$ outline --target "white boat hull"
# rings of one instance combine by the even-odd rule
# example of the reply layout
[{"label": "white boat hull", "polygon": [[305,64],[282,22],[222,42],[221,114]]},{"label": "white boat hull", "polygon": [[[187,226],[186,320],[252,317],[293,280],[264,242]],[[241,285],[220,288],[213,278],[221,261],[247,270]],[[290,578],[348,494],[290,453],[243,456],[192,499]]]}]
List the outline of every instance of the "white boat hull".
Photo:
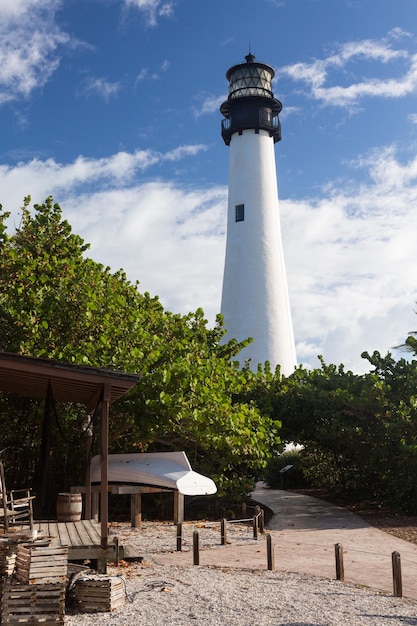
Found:
[{"label": "white boat hull", "polygon": [[[217,487],[212,479],[193,471],[185,452],[151,453],[115,454],[108,455],[108,483],[117,483],[139,484],[176,490],[183,495],[210,495],[217,492]],[[91,469],[91,483],[99,483],[101,479],[101,457],[98,455],[92,458]]]}]

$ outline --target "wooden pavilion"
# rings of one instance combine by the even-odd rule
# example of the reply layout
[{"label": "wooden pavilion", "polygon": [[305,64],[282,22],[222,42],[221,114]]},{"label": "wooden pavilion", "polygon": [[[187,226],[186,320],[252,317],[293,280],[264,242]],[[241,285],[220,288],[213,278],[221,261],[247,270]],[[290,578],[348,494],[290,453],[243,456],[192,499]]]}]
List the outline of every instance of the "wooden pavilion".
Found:
[{"label": "wooden pavilion", "polygon": [[[109,413],[110,405],[134,387],[140,380],[140,376],[112,370],[85,366],[66,364],[50,359],[30,357],[0,351],[0,391],[36,398],[46,399],[49,392],[55,402],[70,402],[85,405],[87,416],[99,411],[100,424],[100,444],[101,464],[100,503],[101,545],[102,550],[106,550],[108,545],[108,454],[109,432]],[[86,516],[88,519],[91,500],[91,482],[86,480]]]}]

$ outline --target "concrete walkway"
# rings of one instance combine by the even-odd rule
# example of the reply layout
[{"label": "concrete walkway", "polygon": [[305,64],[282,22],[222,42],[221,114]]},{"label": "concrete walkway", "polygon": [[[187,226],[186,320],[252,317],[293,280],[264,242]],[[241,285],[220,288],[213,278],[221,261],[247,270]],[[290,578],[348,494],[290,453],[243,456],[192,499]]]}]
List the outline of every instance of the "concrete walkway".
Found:
[{"label": "concrete walkway", "polygon": [[[351,512],[315,498],[287,491],[269,489],[259,485],[252,495],[255,500],[273,510],[274,514],[266,530],[271,536],[274,548],[275,570],[332,578],[336,578],[335,557],[335,543],[343,545],[345,581],[377,589],[391,594],[393,590],[391,552],[398,551],[401,557],[403,596],[417,599],[417,546],[388,534],[371,526]],[[258,541],[251,541],[249,545],[228,546],[200,551],[200,565],[254,569],[267,569],[266,535],[260,535]],[[192,551],[154,555],[154,562],[161,564],[192,565]]]}]

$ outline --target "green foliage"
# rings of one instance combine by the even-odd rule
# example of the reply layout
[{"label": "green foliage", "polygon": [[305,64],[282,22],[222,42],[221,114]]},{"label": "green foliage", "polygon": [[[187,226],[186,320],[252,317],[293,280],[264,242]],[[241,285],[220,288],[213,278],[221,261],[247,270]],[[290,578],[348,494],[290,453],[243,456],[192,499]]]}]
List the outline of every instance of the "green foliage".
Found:
[{"label": "green foliage", "polygon": [[140,335],[144,319],[162,315],[162,308],[158,300],[138,293],[137,286],[130,284],[122,270],[112,275],[111,270],[83,256],[88,247],[79,236],[73,234],[67,221],[63,221],[61,208],[49,198],[41,205],[35,205],[35,216],[31,216],[29,206],[30,198],[26,198],[22,211],[21,225],[13,236],[4,236],[1,245],[0,288],[0,348],[5,351],[52,358],[67,362],[106,367],[121,367],[122,362],[130,371],[136,371],[136,364],[143,355],[139,345],[129,346],[131,335]]},{"label": "green foliage", "polygon": [[[157,297],[139,293],[138,284],[129,283],[122,269],[116,273],[87,257],[88,246],[62,217],[61,208],[50,198],[30,210],[30,197],[23,203],[21,224],[13,234],[8,234],[6,226],[7,214],[0,214],[0,350],[56,359],[65,362],[111,368],[142,374],[141,383],[112,409],[110,452],[185,449],[195,469],[213,477],[222,493],[237,497],[251,490],[253,481],[266,465],[271,449],[277,445],[279,423],[262,414],[248,392],[259,385],[259,376],[233,366],[233,360],[247,342],[221,342],[224,332],[221,315],[213,329],[209,329],[201,309],[183,316],[164,311]],[[79,407],[58,406],[56,419],[49,424],[48,461],[55,488],[64,488],[82,479],[84,453],[82,439],[85,417]],[[0,444],[5,451],[7,466],[19,472],[19,460],[14,451],[18,449],[25,452],[26,477],[34,475],[41,447],[41,428],[43,407],[35,403],[0,396],[0,410],[5,426]]]},{"label": "green foliage", "polygon": [[[137,417],[135,441],[151,450],[162,450],[182,449],[186,451],[192,465],[202,472],[212,476],[218,486],[220,495],[236,498],[252,490],[253,478],[265,466],[271,450],[278,440],[278,425],[262,414],[253,404],[237,400],[238,394],[250,387],[253,378],[251,372],[244,372],[230,364],[230,360],[235,354],[236,344],[232,344],[228,355],[225,346],[219,344],[223,331],[220,318],[214,329],[207,332],[202,310],[184,317],[167,315],[168,329],[164,336],[168,343],[161,352],[157,367],[145,372],[141,383],[126,402],[134,405]],[[119,449],[125,449],[128,441],[121,439],[118,443]]]},{"label": "green foliage", "polygon": [[322,368],[310,371],[300,368],[290,377],[281,381],[280,385],[274,389],[272,398],[273,414],[282,421],[282,437],[284,441],[293,441],[303,445],[303,469],[305,477],[316,486],[352,494],[359,498],[376,500],[402,510],[417,511],[417,491],[414,478],[417,471],[416,443],[417,439],[417,370],[415,361],[409,362],[403,359],[396,362],[389,353],[385,358],[375,351],[372,356],[364,352],[363,357],[368,359],[373,368],[368,374],[356,375],[340,366],[322,364]]}]

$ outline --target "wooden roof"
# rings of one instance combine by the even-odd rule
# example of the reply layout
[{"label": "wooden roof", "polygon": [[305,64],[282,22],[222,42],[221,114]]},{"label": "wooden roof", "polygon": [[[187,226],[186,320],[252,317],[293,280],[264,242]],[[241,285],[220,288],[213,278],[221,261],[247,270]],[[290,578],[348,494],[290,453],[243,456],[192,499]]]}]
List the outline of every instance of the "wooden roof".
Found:
[{"label": "wooden roof", "polygon": [[0,391],[36,398],[46,398],[48,386],[50,382],[53,397],[55,401],[72,402],[86,405],[88,413],[95,409],[104,385],[108,388],[110,395],[109,400],[111,404],[136,385],[141,376],[107,369],[85,366],[66,364],[54,360],[24,356],[17,354],[0,352]]}]

